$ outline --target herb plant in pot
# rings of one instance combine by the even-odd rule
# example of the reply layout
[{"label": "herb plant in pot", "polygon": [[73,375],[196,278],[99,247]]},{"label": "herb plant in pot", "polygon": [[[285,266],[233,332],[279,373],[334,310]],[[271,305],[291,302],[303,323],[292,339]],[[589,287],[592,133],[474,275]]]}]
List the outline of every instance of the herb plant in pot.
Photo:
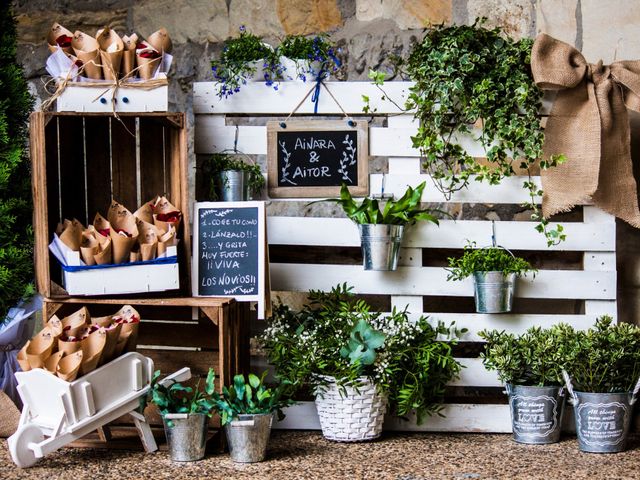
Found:
[{"label": "herb plant in pot", "polygon": [[640,327],[626,323],[614,324],[611,317],[603,316],[596,320],[595,326],[586,330],[575,332],[569,346],[564,377],[572,399],[579,447],[582,452],[605,453],[621,452],[625,450],[632,417],[633,406],[636,402],[640,384]]},{"label": "herb plant in pot", "polygon": [[487,342],[481,356],[484,366],[489,370],[497,370],[498,377],[505,385],[509,400],[514,440],[520,443],[535,444],[545,444],[559,442],[565,399],[562,376],[562,370],[566,357],[567,348],[574,330],[566,324],[560,324],[547,329],[532,327],[523,334],[516,335],[496,330],[479,332],[479,336]]},{"label": "herb plant in pot", "polygon": [[244,26],[240,26],[240,37],[227,39],[219,59],[211,62],[213,75],[218,83],[218,89],[217,93],[220,98],[226,98],[240,91],[241,86],[250,81],[264,81],[266,86],[278,89],[277,81],[282,77],[283,68],[280,63],[277,55],[271,46],[265,43],[257,36],[247,31]]},{"label": "herb plant in pot", "polygon": [[277,53],[281,56],[281,61],[286,70],[285,77],[306,82],[307,80],[328,79],[331,73],[336,71],[340,66],[340,62],[336,56],[336,48],[329,40],[327,34],[315,36],[311,38],[300,35],[289,35],[285,37],[277,49]]},{"label": "herb plant in pot", "polygon": [[414,189],[410,185],[399,200],[388,199],[381,209],[378,199],[365,197],[359,205],[352,197],[346,185],[342,185],[340,199],[326,199],[340,204],[347,216],[357,224],[360,232],[364,270],[393,271],[397,269],[398,259],[404,231],[406,226],[412,225],[422,219],[438,225],[439,221],[433,214],[435,210],[420,207],[421,197],[426,184],[424,181]]},{"label": "herb plant in pot", "polygon": [[[440,411],[446,384],[458,375],[460,364],[453,358],[452,349],[460,332],[440,322],[433,328],[425,318],[413,322],[406,311],[393,310],[390,315],[373,312],[369,304],[353,295],[351,288],[345,284],[334,287],[330,292],[310,291],[308,303],[297,313],[286,305],[277,304],[261,339],[278,378],[286,383],[290,394],[305,392],[308,387],[315,396],[323,435],[330,440],[348,442],[372,440],[380,436],[386,410],[403,417],[415,412],[419,424],[426,416]],[[439,341],[439,335],[447,335],[448,341]]]},{"label": "herb plant in pot", "polygon": [[283,384],[274,389],[264,386],[266,371],[259,377],[250,373],[247,380],[243,375],[235,375],[232,386],[222,388],[222,395],[214,395],[214,410],[221,416],[221,423],[225,430],[231,457],[234,462],[245,463],[259,462],[264,460],[270,434],[274,413],[281,420],[284,416],[281,409],[294,403],[283,396]]},{"label": "herb plant in pot", "polygon": [[245,201],[259,196],[265,184],[265,180],[260,168],[247,155],[236,152],[225,151],[213,154],[203,163],[203,171],[210,180],[209,187],[209,194],[212,199],[223,201]]},{"label": "herb plant in pot", "polygon": [[204,390],[200,390],[199,381],[195,389],[184,385],[174,380],[160,380],[160,371],[155,371],[150,387],[149,398],[151,402],[157,406],[163,419],[164,427],[170,454],[172,460],[181,462],[201,460],[204,456],[205,452],[208,418],[212,416],[213,400],[216,394],[214,384],[215,374],[210,368],[205,383]]},{"label": "herb plant in pot", "polygon": [[476,248],[475,243],[471,243],[464,247],[463,255],[458,258],[453,257],[449,258],[449,274],[446,280],[462,280],[470,276],[474,278],[474,295],[477,313],[503,313],[512,311],[516,277],[523,275],[531,271],[535,271],[527,261],[513,255],[510,251],[500,247],[494,247]]}]

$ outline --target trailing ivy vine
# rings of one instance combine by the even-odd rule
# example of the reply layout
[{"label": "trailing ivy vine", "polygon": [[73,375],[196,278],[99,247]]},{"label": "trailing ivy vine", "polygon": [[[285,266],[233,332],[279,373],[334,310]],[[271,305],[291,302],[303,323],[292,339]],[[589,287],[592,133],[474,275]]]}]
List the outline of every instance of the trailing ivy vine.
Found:
[{"label": "trailing ivy vine", "polygon": [[[504,178],[516,174],[514,165],[527,172],[529,179],[523,184],[531,199],[523,205],[533,211],[532,219],[538,223],[536,229],[544,234],[550,247],[565,239],[562,226],[551,229],[547,219],[543,218],[538,202],[542,192],[531,177],[536,167],[543,169],[553,167],[565,160],[563,156],[554,156],[548,161],[541,160],[544,135],[538,116],[543,92],[535,85],[530,69],[531,39],[514,40],[506,36],[499,28],[487,29],[483,27],[484,19],[479,19],[471,26],[437,26],[427,32],[422,41],[415,44],[407,60],[398,58],[396,62],[400,72],[414,82],[403,109],[413,112],[419,123],[418,131],[411,138],[414,147],[419,149],[424,161],[423,166],[435,181],[437,188],[448,198],[456,191],[467,187],[472,179],[498,185]],[[477,139],[485,150],[486,161],[479,161],[463,148],[459,139],[475,132],[474,125],[479,125],[481,134]],[[378,87],[384,84],[385,73],[371,71],[370,77]],[[369,98],[365,98],[365,112],[370,112]]]},{"label": "trailing ivy vine", "polygon": [[29,166],[26,151],[28,116],[32,107],[32,99],[28,92],[21,68],[16,61],[16,28],[10,2],[3,2],[0,6],[0,322],[4,318],[9,308],[15,306],[19,300],[33,294],[33,257],[31,217],[32,209]]}]

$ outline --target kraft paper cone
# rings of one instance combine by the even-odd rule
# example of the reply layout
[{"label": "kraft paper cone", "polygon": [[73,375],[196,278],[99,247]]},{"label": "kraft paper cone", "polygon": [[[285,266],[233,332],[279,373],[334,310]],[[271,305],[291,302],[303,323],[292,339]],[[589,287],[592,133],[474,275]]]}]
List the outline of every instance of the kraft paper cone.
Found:
[{"label": "kraft paper cone", "polygon": [[135,51],[138,40],[138,36],[134,33],[129,36],[123,36],[122,38],[124,45],[123,57],[121,67],[121,71],[124,76],[128,75],[135,67],[136,56]]},{"label": "kraft paper cone", "polygon": [[109,233],[111,229],[111,225],[109,221],[103,217],[100,213],[96,213],[93,222],[93,226],[96,231],[96,237],[100,243],[105,243],[109,237]]},{"label": "kraft paper cone", "polygon": [[123,230],[127,231],[136,225],[136,219],[128,209],[114,199],[110,205],[108,211],[107,218],[112,230]]},{"label": "kraft paper cone", "polygon": [[65,226],[59,236],[60,240],[69,248],[74,251],[79,251],[82,239],[82,233],[84,229],[83,225],[76,219],[74,219],[71,221],[65,220]]},{"label": "kraft paper cone", "polygon": [[115,350],[120,336],[122,325],[121,323],[114,323],[106,327],[105,326],[106,337],[106,341],[100,363],[101,365],[106,363],[112,360],[115,356]]},{"label": "kraft paper cone", "polygon": [[129,261],[130,253],[138,238],[138,230],[134,223],[134,229],[126,230],[122,233],[116,233],[114,228],[111,231],[112,259],[114,264],[124,263]]},{"label": "kraft paper cone", "polygon": [[80,368],[83,357],[83,353],[81,350],[72,354],[63,356],[60,360],[58,364],[56,373],[58,377],[66,381],[70,382],[76,379]]},{"label": "kraft paper cone", "polygon": [[162,53],[147,43],[141,41],[136,48],[136,64],[139,77],[145,80],[152,79],[154,76],[156,71],[160,65],[162,58]]},{"label": "kraft paper cone", "polygon": [[102,29],[98,30],[96,36],[100,49],[100,54],[104,78],[108,80],[115,80],[119,77],[124,47],[124,43],[118,34],[107,26]]},{"label": "kraft paper cone", "polygon": [[56,227],[55,233],[60,237],[62,233],[65,229],[71,225],[71,221],[67,219],[63,219],[63,223],[58,223]]},{"label": "kraft paper cone", "polygon": [[153,222],[153,212],[152,205],[155,204],[155,199],[154,201],[145,203],[133,214],[137,219],[147,223],[152,224]]},{"label": "kraft paper cone", "polygon": [[137,224],[139,232],[138,241],[140,244],[140,252],[141,260],[144,261],[153,260],[156,256],[159,234],[159,229],[154,225],[142,220],[138,220]]},{"label": "kraft paper cone", "polygon": [[80,250],[82,258],[86,265],[91,266],[96,264],[95,255],[99,253],[99,242],[91,232],[87,230],[82,234],[82,240]]},{"label": "kraft paper cone", "polygon": [[129,262],[131,262],[132,263],[141,261],[142,257],[140,252],[132,251],[131,250],[129,257]]},{"label": "kraft paper cone", "polygon": [[31,370],[31,366],[28,359],[26,352],[28,347],[29,347],[30,341],[27,341],[27,342],[24,346],[18,353],[16,357],[22,371],[27,371]]},{"label": "kraft paper cone", "polygon": [[31,368],[43,368],[45,360],[52,354],[55,344],[55,338],[51,335],[49,331],[42,331],[31,339],[26,350],[26,355]]},{"label": "kraft paper cone", "polygon": [[170,53],[172,49],[172,42],[168,33],[165,28],[161,28],[150,35],[147,39],[147,43],[153,47],[156,50],[163,53],[163,52]]},{"label": "kraft paper cone", "polygon": [[127,331],[121,331],[118,338],[117,342],[114,348],[113,356],[116,358],[126,352],[127,344],[128,346],[129,339],[133,333],[132,329]]},{"label": "kraft paper cone", "polygon": [[87,326],[90,322],[90,315],[88,309],[85,307],[81,307],[81,308],[69,316],[65,317],[61,320],[64,335],[69,336],[77,337]]},{"label": "kraft paper cone", "polygon": [[112,249],[111,240],[112,239],[108,238],[105,244],[100,244],[98,253],[94,257],[96,264],[100,265],[109,264],[112,262]]},{"label": "kraft paper cone", "polygon": [[57,338],[62,334],[64,328],[61,320],[54,314],[47,323],[45,328],[49,329],[54,337]]},{"label": "kraft paper cone", "polygon": [[86,338],[81,341],[81,349],[83,353],[83,359],[81,363],[80,375],[84,375],[95,369],[99,364],[106,344],[107,334],[104,328],[101,327],[89,334]]},{"label": "kraft paper cone", "polygon": [[80,341],[79,337],[69,337],[64,334],[58,339],[58,351],[63,351],[67,356],[81,350]]},{"label": "kraft paper cone", "polygon": [[142,261],[147,261],[152,260],[156,258],[157,247],[158,245],[157,240],[156,243],[149,244],[145,243],[140,245],[140,255]]},{"label": "kraft paper cone", "polygon": [[153,208],[154,212],[153,219],[154,217],[154,224],[163,231],[168,231],[168,226],[172,225],[177,231],[180,225],[182,217],[181,212],[163,196],[158,198]]},{"label": "kraft paper cone", "polygon": [[[134,308],[129,305],[124,305],[114,316],[115,321],[122,324],[122,326],[116,349],[118,353],[133,351],[135,350],[137,343],[138,330],[140,319],[140,315]],[[120,344],[124,341],[124,344]]]},{"label": "kraft paper cone", "polygon": [[157,255],[159,256],[165,253],[168,246],[172,246],[176,244],[176,240],[175,238],[176,234],[176,230],[173,226],[169,225],[168,231],[162,234],[159,239],[158,244],[158,248]]},{"label": "kraft paper cone", "polygon": [[46,359],[44,365],[44,369],[51,373],[55,375],[56,373],[58,364],[65,354],[66,353],[62,351],[57,351],[59,352],[54,353]]},{"label": "kraft paper cone", "polygon": [[98,325],[99,327],[103,327],[107,328],[108,327],[114,323],[113,316],[111,315],[106,315],[108,316],[96,317],[92,317],[91,322],[92,325]]},{"label": "kraft paper cone", "polygon": [[54,23],[48,33],[47,39],[51,53],[54,53],[60,47],[68,56],[74,53],[71,43],[73,37],[73,33],[64,27],[57,23]]},{"label": "kraft paper cone", "polygon": [[83,64],[83,75],[92,79],[102,79],[102,68],[100,64],[99,45],[96,39],[80,31],[76,31],[73,36],[72,43],[72,47],[77,57]]}]

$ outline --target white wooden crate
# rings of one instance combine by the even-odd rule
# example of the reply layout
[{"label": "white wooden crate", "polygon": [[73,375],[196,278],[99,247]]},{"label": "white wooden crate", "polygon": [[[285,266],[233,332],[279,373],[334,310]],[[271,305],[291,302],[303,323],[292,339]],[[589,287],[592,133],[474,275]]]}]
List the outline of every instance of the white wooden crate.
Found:
[{"label": "white wooden crate", "polygon": [[[496,221],[497,237],[501,245],[511,250],[577,252],[582,255],[582,269],[539,270],[537,277],[520,279],[515,298],[572,300],[584,307],[571,314],[550,314],[531,312],[524,314],[487,314],[439,312],[423,312],[423,296],[473,297],[472,282],[447,282],[444,268],[422,266],[423,249],[460,249],[470,240],[484,246],[490,238],[492,226],[490,221],[442,220],[440,227],[423,223],[408,229],[401,253],[400,266],[397,272],[365,272],[360,265],[271,263],[271,286],[274,291],[306,292],[310,289],[328,289],[342,281],[354,286],[357,294],[391,295],[391,305],[403,308],[407,305],[414,316],[428,314],[430,318],[451,321],[469,330],[462,340],[466,342],[479,342],[477,332],[485,328],[496,328],[520,334],[532,325],[548,326],[564,321],[578,328],[587,328],[593,324],[597,316],[605,313],[616,317],[615,222],[613,217],[587,204],[583,209],[583,221],[563,223],[568,239],[559,245],[547,248],[545,238],[534,230],[534,223],[522,221]],[[427,187],[423,195],[423,202],[506,204],[518,205],[528,201],[527,191],[521,186],[527,177],[512,177],[495,186],[475,182],[447,199],[433,187],[429,176],[420,173],[419,152],[411,146],[410,136],[416,132],[411,114],[402,114],[390,101],[381,101],[382,93],[369,82],[328,82],[328,87],[348,114],[362,114],[362,94],[369,96],[376,116],[387,117],[387,127],[370,127],[369,155],[389,157],[389,169],[385,175],[385,192],[400,196],[408,185],[416,186],[427,179]],[[277,92],[269,92],[263,84],[248,85],[230,99],[221,100],[216,97],[213,83],[195,83],[194,88],[194,111],[196,115],[195,148],[197,154],[208,154],[233,147],[236,136],[236,125],[227,125],[226,115],[268,117],[288,115],[311,87],[305,83],[284,83]],[[345,218],[295,217],[269,217],[268,222],[269,244],[302,247],[358,247],[359,238],[356,226]],[[386,424],[389,429],[420,431],[466,431],[509,432],[511,428],[507,404],[446,404],[444,419],[436,417],[427,420],[422,426],[391,420]],[[453,387],[500,387],[496,373],[486,371],[479,358],[460,358],[465,367]],[[241,125],[238,129],[238,149],[249,154],[267,154],[266,127]],[[320,428],[312,402],[291,408],[279,428]],[[388,95],[401,105],[410,85],[408,82],[391,82],[384,87]],[[318,113],[322,115],[342,115],[338,107],[324,91],[320,99]],[[458,140],[476,157],[486,156],[481,146],[470,137]],[[370,192],[380,192],[384,174],[371,174]],[[313,112],[313,105],[307,100],[296,113],[308,114]],[[273,200],[284,202],[296,199]]]}]

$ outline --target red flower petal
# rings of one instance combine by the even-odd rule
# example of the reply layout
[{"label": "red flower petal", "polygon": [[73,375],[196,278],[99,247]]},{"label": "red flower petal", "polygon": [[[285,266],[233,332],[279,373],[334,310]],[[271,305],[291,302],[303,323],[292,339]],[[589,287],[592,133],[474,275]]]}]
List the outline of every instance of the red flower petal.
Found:
[{"label": "red flower petal", "polygon": [[62,34],[64,35],[61,35],[55,40],[57,45],[63,48],[71,46],[72,37]]}]

